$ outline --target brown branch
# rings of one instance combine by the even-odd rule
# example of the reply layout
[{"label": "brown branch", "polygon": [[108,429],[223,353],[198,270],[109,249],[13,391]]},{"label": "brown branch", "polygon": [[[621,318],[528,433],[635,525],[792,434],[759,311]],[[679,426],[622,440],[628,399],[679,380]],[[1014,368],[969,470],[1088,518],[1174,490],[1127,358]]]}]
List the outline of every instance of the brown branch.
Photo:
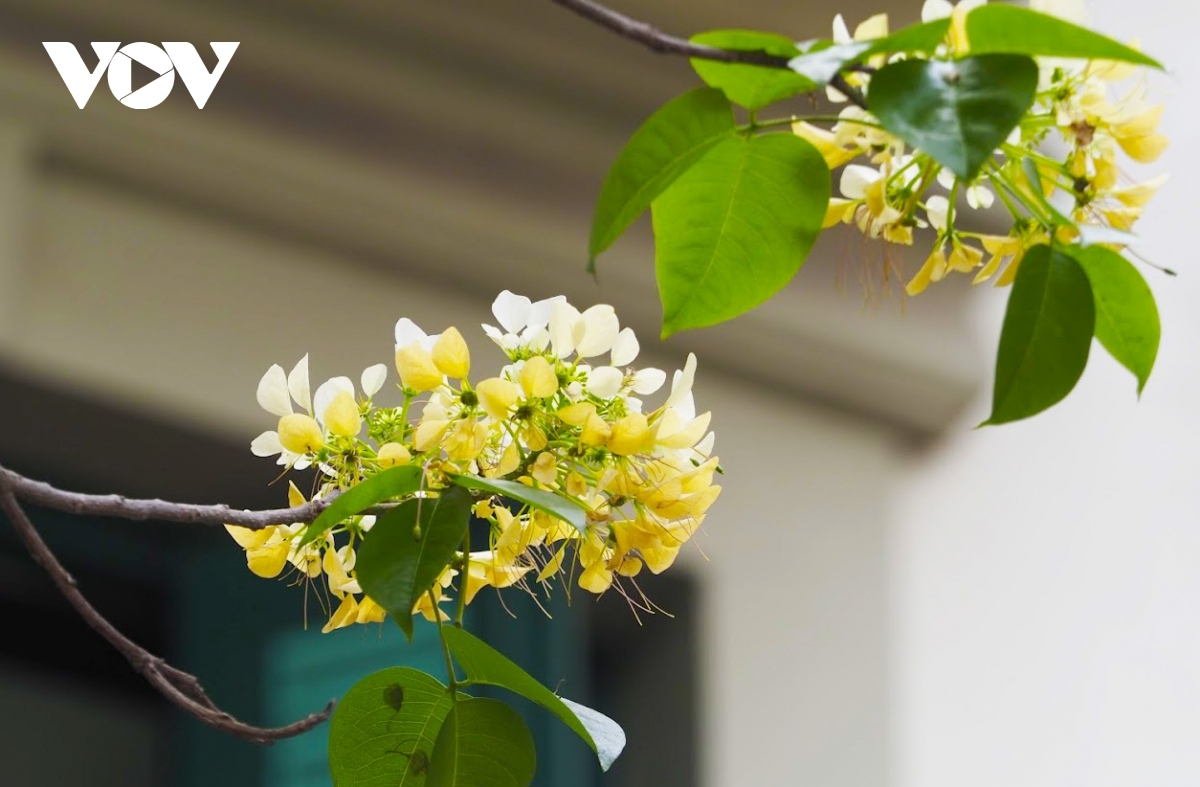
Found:
[{"label": "brown branch", "polygon": [[[284,727],[266,728],[250,725],[219,709],[208,696],[197,678],[172,666],[127,638],[93,607],[79,589],[75,580],[60,563],[39,534],[18,501],[12,472],[0,472],[0,506],[33,559],[46,570],[57,588],[88,625],[124,656],[131,666],[172,703],[209,726],[256,743],[268,744],[304,733],[328,719],[335,705],[333,701],[323,710]],[[136,502],[161,504],[161,501],[131,501]],[[60,495],[71,494],[51,490]]]},{"label": "brown branch", "polygon": [[[591,0],[551,0],[555,3],[627,39],[640,43],[655,52],[733,64],[744,64],[784,70],[789,69],[790,57],[775,55],[762,51],[750,51],[728,50],[699,44],[667,34],[647,23],[628,17]],[[830,82],[830,86],[842,93],[852,102],[863,109],[867,108],[865,98],[859,90],[847,83],[844,77],[838,73]]]},{"label": "brown branch", "polygon": [[27,478],[0,466],[0,481],[4,482],[16,498],[35,505],[72,514],[113,517],[139,521],[154,520],[211,525],[233,524],[252,529],[260,529],[271,525],[311,522],[332,502],[332,496],[316,499],[298,507],[252,511],[235,509],[225,505],[200,505],[177,503],[154,499],[129,499],[119,495],[92,495],[60,490],[46,483]]}]

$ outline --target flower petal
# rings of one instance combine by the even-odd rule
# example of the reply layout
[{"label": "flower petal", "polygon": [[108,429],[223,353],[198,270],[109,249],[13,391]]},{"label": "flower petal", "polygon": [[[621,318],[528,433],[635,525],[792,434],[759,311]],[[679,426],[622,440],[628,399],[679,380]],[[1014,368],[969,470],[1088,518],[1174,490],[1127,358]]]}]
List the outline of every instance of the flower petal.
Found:
[{"label": "flower petal", "polygon": [[387,374],[387,368],[385,364],[377,364],[364,370],[361,377],[361,385],[365,396],[369,398],[373,397],[382,387],[386,380]]},{"label": "flower petal", "polygon": [[619,321],[612,306],[605,304],[598,304],[589,308],[581,315],[585,328],[583,338],[577,343],[576,351],[581,358],[593,357],[610,351],[613,347],[620,330]]},{"label": "flower petal", "polygon": [[323,424],[324,414],[338,393],[346,392],[353,396],[355,391],[352,382],[347,376],[332,378],[321,385],[317,390],[313,398],[315,418]]},{"label": "flower petal", "polygon": [[634,332],[631,328],[626,327],[619,332],[613,345],[611,359],[612,365],[618,367],[627,366],[635,360],[640,350],[640,346]]},{"label": "flower petal", "polygon": [[934,227],[943,233],[947,227],[949,204],[948,199],[940,195],[936,195],[926,200],[926,210],[929,222]]},{"label": "flower petal", "polygon": [[408,318],[401,318],[397,323],[395,329],[396,349],[418,342],[425,344],[429,338],[425,331]]},{"label": "flower petal", "polygon": [[271,366],[260,380],[257,391],[257,400],[262,408],[273,415],[280,417],[293,413],[289,394],[287,377],[282,367],[276,364]]},{"label": "flower petal", "polygon": [[592,369],[588,376],[587,383],[587,390],[591,394],[602,399],[610,399],[618,394],[624,378],[623,373],[615,367],[607,366]]},{"label": "flower petal", "polygon": [[276,431],[266,431],[253,440],[250,447],[253,454],[259,457],[267,457],[281,454],[284,450]]},{"label": "flower petal", "polygon": [[631,389],[636,393],[643,396],[650,395],[658,391],[662,387],[666,380],[666,373],[662,370],[654,368],[646,368],[634,372]]},{"label": "flower petal", "polygon": [[877,170],[867,166],[850,164],[845,167],[840,178],[839,188],[844,197],[856,200],[865,199],[868,186],[880,179],[881,175]]},{"label": "flower petal", "polygon": [[307,353],[295,366],[288,376],[288,387],[292,398],[301,408],[311,413],[312,409],[309,380],[309,357]]},{"label": "flower petal", "polygon": [[500,325],[509,333],[519,333],[529,322],[532,303],[528,297],[517,295],[505,289],[496,298],[492,306],[493,313]]},{"label": "flower petal", "polygon": [[954,5],[948,0],[925,0],[921,13],[921,22],[928,22],[950,17],[953,12]]},{"label": "flower petal", "polygon": [[579,339],[579,334],[584,326],[579,312],[566,301],[556,303],[553,307],[549,326],[550,340],[555,354],[560,358],[565,358],[573,352]]},{"label": "flower petal", "polygon": [[684,369],[675,372],[672,383],[672,390],[664,406],[671,407],[680,404],[691,393],[697,364],[695,353],[690,352]]},{"label": "flower petal", "polygon": [[526,330],[541,328],[545,328],[548,324],[556,304],[566,302],[566,296],[560,295],[532,303],[529,314],[528,322],[525,326]]}]

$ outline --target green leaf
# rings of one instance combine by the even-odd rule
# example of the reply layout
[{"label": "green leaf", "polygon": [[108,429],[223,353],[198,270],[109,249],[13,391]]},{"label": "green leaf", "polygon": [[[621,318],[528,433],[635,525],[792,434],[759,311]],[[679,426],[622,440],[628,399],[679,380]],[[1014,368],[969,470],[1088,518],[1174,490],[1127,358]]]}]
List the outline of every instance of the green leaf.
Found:
[{"label": "green leaf", "polygon": [[1022,261],[1011,292],[1000,338],[993,397],[993,413],[986,423],[998,424],[1026,418],[1044,410],[1061,400],[1072,390],[1085,368],[1095,324],[1093,297],[1087,274],[1075,259],[1045,245],[1039,245],[1028,251]]},{"label": "green leaf", "polygon": [[1145,280],[1130,261],[1116,251],[1100,246],[1070,249],[1069,254],[1081,265],[1089,280],[1095,304],[1095,336],[1113,357],[1136,376],[1140,395],[1154,366],[1160,339],[1160,320],[1153,295]]},{"label": "green leaf", "polygon": [[[709,60],[691,59],[692,67],[706,84],[723,91],[729,100],[749,110],[755,110],[795,95],[813,90],[817,87],[811,80],[787,70],[754,65],[721,63]],[[773,55],[790,58],[799,55],[800,51],[793,41],[779,34],[742,30],[720,30],[697,34],[690,39],[694,43],[728,50],[745,51],[761,51]]]},{"label": "green leaf", "polygon": [[862,55],[862,60],[873,56],[905,52],[933,53],[946,38],[950,27],[950,18],[943,18],[929,22],[916,24],[903,28],[888,36],[868,42],[870,46]]},{"label": "green leaf", "polygon": [[966,17],[966,30],[972,54],[1009,53],[1039,56],[1120,61],[1162,68],[1158,61],[1112,39],[1053,16],[1020,7],[995,3],[990,3],[972,10]]},{"label": "green leaf", "polygon": [[581,534],[586,530],[586,509],[572,500],[543,489],[537,489],[518,482],[500,479],[492,479],[471,475],[453,475],[449,478],[454,484],[465,489],[484,491],[512,499],[553,516],[575,527]]},{"label": "green leaf", "polygon": [[[380,517],[363,540],[357,552],[356,574],[365,594],[386,609],[411,641],[413,633],[412,610],[421,595],[429,591],[440,573],[453,558],[463,539],[470,521],[472,501],[470,494],[463,489],[453,487],[442,491],[438,498],[419,498],[407,501]],[[414,533],[419,522],[419,539]]]},{"label": "green leaf", "polygon": [[414,465],[405,465],[385,470],[338,495],[333,501],[307,528],[301,543],[308,544],[340,522],[387,500],[412,494],[420,489],[422,475],[421,468]]},{"label": "green leaf", "polygon": [[430,787],[527,787],[532,781],[536,771],[536,754],[532,736],[522,717],[513,709],[499,701],[485,698],[460,698],[447,716],[436,741],[429,767],[427,783]]},{"label": "green leaf", "polygon": [[596,752],[602,768],[607,771],[622,751],[626,741],[624,733],[619,725],[599,712],[560,698],[513,662],[486,643],[462,629],[446,626],[443,631],[453,657],[471,682],[504,688],[540,705],[561,719]]},{"label": "green leaf", "polygon": [[763,303],[787,284],[800,268],[821,229],[830,194],[830,174],[823,158],[811,144],[793,134],[769,134],[750,138],[734,137],[721,142],[670,187],[651,207],[656,245],[656,271],[664,312],[663,336],[728,320]]},{"label": "green leaf", "polygon": [[698,160],[716,143],[734,132],[732,107],[721,91],[709,88],[699,88],[676,98],[659,109],[636,131],[614,163],[603,186],[594,212],[589,247],[589,272],[594,270],[595,257],[608,248],[628,227],[677,177]]},{"label": "green leaf", "polygon": [[846,66],[861,59],[861,54],[870,48],[869,42],[853,42],[853,43],[829,45],[825,46],[816,45],[789,61],[789,68],[810,80],[817,86],[825,86]]},{"label": "green leaf", "polygon": [[332,718],[328,743],[330,768],[334,787],[415,787],[423,784],[439,731],[452,705],[447,688],[431,676],[411,668],[395,667],[376,672],[360,680],[340,701]]},{"label": "green leaf", "polygon": [[906,60],[890,64],[872,76],[868,101],[870,110],[885,128],[911,145],[924,151],[964,180],[973,180],[981,168],[1020,120],[1032,104],[1038,83],[1038,68],[1032,59],[1024,55],[991,54],[969,57],[950,62],[942,61]]}]

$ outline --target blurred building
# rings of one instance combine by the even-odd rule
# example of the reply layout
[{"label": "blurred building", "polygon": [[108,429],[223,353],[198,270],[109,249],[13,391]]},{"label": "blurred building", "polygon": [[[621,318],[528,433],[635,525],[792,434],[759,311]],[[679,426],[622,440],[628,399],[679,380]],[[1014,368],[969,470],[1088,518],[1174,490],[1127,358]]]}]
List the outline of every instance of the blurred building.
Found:
[{"label": "blurred building", "polygon": [[[880,250],[843,235],[823,241],[793,286],[747,317],[659,344],[652,243],[644,224],[601,259],[598,281],[583,273],[592,200],[623,141],[658,104],[696,84],[685,61],[654,56],[545,2],[233,0],[2,0],[0,34],[0,413],[0,463],[69,488],[255,507],[281,503],[272,463],[250,457],[247,443],[270,423],[253,398],[263,370],[311,354],[314,378],[350,375],[391,356],[393,322],[404,315],[431,329],[459,325],[482,364],[488,344],[475,330],[499,289],[610,304],[642,335],[643,363],[676,367],[689,350],[699,354],[698,405],[713,410],[726,489],[685,561],[648,588],[674,616],[634,621],[619,598],[581,599],[548,621],[534,609],[478,604],[474,624],[542,680],[622,721],[631,737],[626,757],[604,778],[558,722],[532,713],[544,785],[905,785],[1192,784],[1200,770],[1200,618],[1195,382],[1193,281],[1152,280],[1165,316],[1160,368],[1138,407],[1120,370],[1100,356],[1068,403],[1030,423],[979,432],[1003,297],[951,285],[911,303],[864,306],[860,280],[879,292]],[[38,520],[96,603],[134,638],[198,674],[219,702],[254,723],[283,723],[313,710],[374,668],[429,659],[421,643],[354,629],[323,636],[303,622],[305,591],[255,579],[226,535],[178,526],[81,521],[39,511]],[[5,530],[0,533],[0,597],[9,617],[0,645],[0,752],[7,785],[325,785],[324,731],[267,750],[224,738],[179,717],[69,612]],[[89,55],[87,41],[193,41],[210,67],[209,40],[241,43],[203,111],[177,86],[165,104],[142,112],[119,105],[102,81],[84,111],[76,107],[40,43],[67,40]],[[855,21],[879,9],[913,22],[919,4],[831,5],[644,1],[625,8],[674,32],[741,26],[823,37],[836,10]],[[1180,141],[1165,164],[1179,174],[1145,221],[1153,252],[1184,271],[1187,222],[1177,185],[1198,167],[1185,142],[1189,106],[1173,105],[1167,123]],[[1145,47],[1191,77],[1197,65],[1161,2],[1138,13],[1106,0],[1095,11],[1101,29],[1139,34]]]}]

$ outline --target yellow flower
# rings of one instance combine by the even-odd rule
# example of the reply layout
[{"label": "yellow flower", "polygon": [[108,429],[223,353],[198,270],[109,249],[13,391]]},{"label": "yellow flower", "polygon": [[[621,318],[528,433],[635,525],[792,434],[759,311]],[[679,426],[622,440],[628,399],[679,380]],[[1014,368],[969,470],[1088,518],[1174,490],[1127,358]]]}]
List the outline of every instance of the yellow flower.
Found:
[{"label": "yellow flower", "polygon": [[320,427],[314,419],[308,415],[292,413],[281,417],[277,429],[280,442],[285,449],[297,454],[303,454],[318,451],[324,444],[324,436]]},{"label": "yellow flower", "polygon": [[510,409],[515,406],[519,398],[519,390],[515,384],[508,380],[500,378],[490,378],[480,382],[476,388],[476,392],[481,406],[488,415],[495,420],[500,421],[507,419]]},{"label": "yellow flower", "polygon": [[914,296],[924,291],[930,283],[940,281],[945,275],[947,268],[947,262],[945,254],[944,245],[938,243],[921,268],[906,286],[907,295]]},{"label": "yellow flower", "polygon": [[533,465],[530,470],[530,475],[540,483],[546,486],[553,486],[557,480],[557,465],[556,460],[553,454],[549,452],[541,452],[536,458]]},{"label": "yellow flower", "polygon": [[611,433],[607,441],[608,447],[613,453],[623,456],[630,456],[644,451],[652,436],[645,414],[635,413],[624,417],[611,425]]},{"label": "yellow flower", "polygon": [[579,442],[583,445],[593,447],[603,445],[609,440],[612,434],[612,427],[593,410],[587,418],[580,435]]},{"label": "yellow flower", "polygon": [[471,461],[480,455],[485,447],[487,438],[487,431],[483,424],[473,419],[461,419],[448,431],[442,445],[451,461],[463,462]]},{"label": "yellow flower", "polygon": [[386,610],[372,599],[364,595],[358,606],[358,611],[356,622],[360,624],[377,623],[382,623],[386,616]]},{"label": "yellow flower", "polygon": [[403,386],[419,393],[436,389],[444,383],[443,375],[434,363],[431,353],[418,343],[413,343],[397,349],[395,356],[395,363]]},{"label": "yellow flower", "polygon": [[811,143],[822,156],[831,170],[844,165],[862,153],[861,149],[856,146],[852,147],[845,147],[841,145],[833,132],[818,127],[803,121],[798,121],[792,125],[793,133]]},{"label": "yellow flower", "polygon": [[962,244],[955,235],[951,242],[951,251],[948,257],[947,262],[949,268],[961,272],[970,272],[982,263],[983,252],[976,248]]},{"label": "yellow flower", "polygon": [[402,444],[395,442],[389,442],[381,446],[377,453],[377,461],[381,468],[389,468],[405,464],[411,461],[412,456],[408,449]]},{"label": "yellow flower", "polygon": [[334,398],[323,414],[325,425],[331,433],[346,437],[354,437],[360,432],[362,424],[359,408],[352,394],[342,390]]},{"label": "yellow flower", "polygon": [[495,553],[487,551],[473,552],[469,556],[467,576],[465,586],[466,597],[465,601],[469,604],[483,587],[489,586],[501,589],[512,586],[531,570],[532,566],[517,565],[503,560]]},{"label": "yellow flower", "polygon": [[346,595],[327,623],[322,629],[322,633],[329,633],[334,630],[348,626],[357,622],[358,612],[359,612],[358,605],[353,595]]},{"label": "yellow flower", "polygon": [[454,327],[450,327],[438,338],[433,347],[431,355],[432,362],[441,373],[449,377],[458,379],[467,378],[470,367],[470,360],[469,349],[460,332]]},{"label": "yellow flower", "polygon": [[521,386],[527,397],[536,398],[545,398],[553,395],[558,389],[558,380],[554,370],[544,356],[534,356],[526,361],[520,373]]}]

